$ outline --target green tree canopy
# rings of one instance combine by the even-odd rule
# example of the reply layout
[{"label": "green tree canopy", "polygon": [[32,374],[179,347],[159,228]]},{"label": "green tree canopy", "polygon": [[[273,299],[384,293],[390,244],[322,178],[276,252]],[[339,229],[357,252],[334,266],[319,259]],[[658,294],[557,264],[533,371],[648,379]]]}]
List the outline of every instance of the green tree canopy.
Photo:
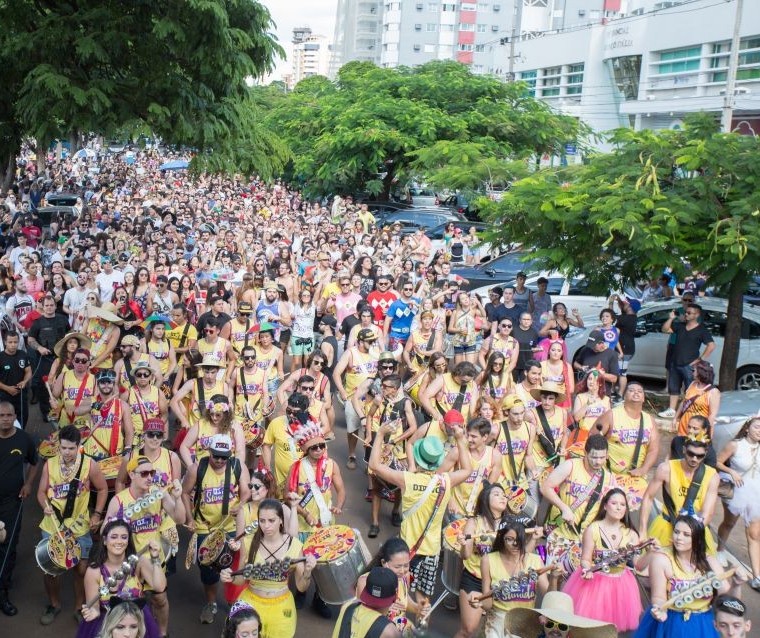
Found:
[{"label": "green tree canopy", "polygon": [[734,387],[741,322],[742,295],[751,275],[760,271],[760,141],[753,137],[719,133],[715,122],[704,115],[688,120],[683,129],[661,131],[620,129],[612,135],[613,152],[592,156],[587,165],[559,170],[544,170],[515,183],[503,201],[485,203],[480,213],[493,223],[493,239],[502,244],[517,242],[529,247],[548,268],[584,274],[595,282],[616,287],[616,275],[629,282],[659,274],[666,265],[683,275],[688,267],[709,273],[709,281],[727,293],[729,307],[720,377],[722,387]]},{"label": "green tree canopy", "polygon": [[453,62],[432,62],[416,68],[384,69],[367,62],[352,62],[341,68],[336,83],[316,76],[302,81],[284,102],[270,111],[268,122],[286,141],[293,155],[293,174],[315,194],[366,191],[387,196],[394,182],[420,177],[437,186],[461,188],[476,187],[486,181],[509,182],[524,166],[512,162],[543,152],[557,152],[565,142],[578,140],[579,126],[575,119],[558,115],[543,103],[531,98],[522,84],[508,84],[491,77],[474,75],[463,65]]},{"label": "green tree canopy", "polygon": [[69,137],[73,131],[110,135],[120,130],[148,130],[170,143],[191,145],[201,150],[212,148],[221,154],[237,145],[242,124],[250,124],[252,111],[243,103],[248,93],[247,78],[260,76],[273,68],[274,58],[283,52],[269,32],[273,24],[268,10],[255,0],[165,0],[161,2],[109,0],[46,1],[42,0],[0,0],[0,59],[5,69],[12,68],[0,106],[0,141],[4,158],[17,151],[23,134],[45,141]]}]

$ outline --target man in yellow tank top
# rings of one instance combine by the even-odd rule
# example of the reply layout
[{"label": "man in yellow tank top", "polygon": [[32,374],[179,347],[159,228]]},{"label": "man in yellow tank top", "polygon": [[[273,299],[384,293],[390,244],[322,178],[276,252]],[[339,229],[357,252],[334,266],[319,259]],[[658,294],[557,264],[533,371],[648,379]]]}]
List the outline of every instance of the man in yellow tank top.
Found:
[{"label": "man in yellow tank top", "polygon": [[447,373],[438,377],[430,383],[420,397],[420,401],[423,408],[432,418],[442,421],[447,411],[454,408],[463,414],[464,420],[468,420],[478,400],[478,388],[474,381],[477,371],[472,363],[462,361],[455,366],[451,373]]},{"label": "man in yellow tank top", "polygon": [[[92,544],[90,532],[96,530],[103,520],[108,492],[106,481],[97,463],[79,453],[81,434],[75,425],[66,425],[59,432],[59,453],[44,464],[37,494],[37,499],[45,515],[40,524],[43,539],[68,529],[81,548],[81,560],[74,569],[75,609],[80,609],[84,601],[84,577]],[[61,610],[60,579],[45,574],[44,583],[49,602],[40,620],[43,625],[50,625]],[[88,510],[91,489],[97,492],[95,509],[91,515]],[[70,499],[69,494],[72,489],[76,490],[76,496]]]},{"label": "man in yellow tank top", "polygon": [[138,362],[145,361],[153,371],[158,385],[163,381],[159,364],[151,354],[139,352],[140,341],[136,336],[127,334],[123,337],[119,347],[123,357],[117,361],[113,368],[116,374],[118,389],[121,394],[122,399],[127,400],[131,389],[135,383],[134,374],[134,369]]},{"label": "man in yellow tank top", "polygon": [[[333,630],[332,638],[339,638],[345,634],[353,638],[367,638],[371,636],[379,638],[400,638],[401,634],[393,622],[387,618],[387,614],[396,599],[398,584],[398,577],[387,567],[373,567],[368,574],[365,587],[359,596],[359,601],[350,601],[343,605]],[[344,633],[344,625],[347,625],[348,633]]]},{"label": "man in yellow tank top", "polygon": [[[674,520],[682,510],[691,510],[704,521],[708,552],[713,554],[716,548],[714,539],[707,528],[713,517],[718,498],[717,492],[720,478],[715,469],[706,465],[704,461],[709,443],[706,438],[687,440],[684,444],[684,459],[663,461],[658,467],[644,494],[639,517],[639,534],[641,539],[656,538],[663,546],[670,545]],[[649,525],[649,518],[653,502],[659,490],[662,490],[663,510]],[[693,497],[689,493],[692,482],[695,487],[691,490]],[[687,496],[691,499],[688,503]]]},{"label": "man in yellow tank top", "polygon": [[378,368],[378,353],[371,351],[371,346],[376,340],[375,333],[369,329],[361,329],[357,336],[357,345],[344,352],[333,371],[333,378],[338,394],[345,403],[345,413],[348,442],[348,456],[346,467],[351,470],[356,469],[356,448],[358,439],[356,435],[361,425],[363,416],[358,413],[351,400],[358,387],[366,380],[376,375]]},{"label": "man in yellow tank top", "polygon": [[467,450],[465,434],[461,427],[455,427],[454,434],[459,450],[462,469],[445,474],[439,471],[446,455],[443,443],[436,437],[426,437],[414,443],[408,471],[400,471],[386,466],[382,460],[382,450],[385,438],[393,433],[393,424],[383,424],[379,429],[374,441],[369,461],[369,468],[382,480],[401,489],[403,519],[400,536],[410,546],[412,559],[410,566],[414,578],[411,591],[417,592],[416,599],[419,604],[426,604],[434,594],[441,544],[443,518],[452,495],[452,489],[465,481],[471,476],[472,468]]},{"label": "man in yellow tank top", "polygon": [[533,455],[533,447],[535,436],[534,425],[526,420],[528,410],[524,403],[518,396],[513,394],[506,397],[503,403],[502,408],[508,418],[502,422],[494,444],[501,457],[501,476],[506,486],[518,484],[527,487],[530,481],[535,482],[537,475],[535,461]]}]

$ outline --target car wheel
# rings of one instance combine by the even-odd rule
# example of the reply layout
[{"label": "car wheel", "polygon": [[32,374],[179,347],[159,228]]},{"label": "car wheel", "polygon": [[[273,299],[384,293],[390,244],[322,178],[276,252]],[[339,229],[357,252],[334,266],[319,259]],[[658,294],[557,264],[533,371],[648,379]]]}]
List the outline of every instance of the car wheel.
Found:
[{"label": "car wheel", "polygon": [[760,366],[747,366],[742,368],[737,372],[736,389],[739,390],[760,389]]}]

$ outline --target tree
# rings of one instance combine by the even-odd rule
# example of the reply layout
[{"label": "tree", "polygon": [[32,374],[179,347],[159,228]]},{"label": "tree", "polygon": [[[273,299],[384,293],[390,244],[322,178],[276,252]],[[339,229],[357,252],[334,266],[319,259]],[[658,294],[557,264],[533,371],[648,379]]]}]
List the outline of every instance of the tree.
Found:
[{"label": "tree", "polygon": [[594,283],[617,287],[616,276],[629,283],[645,278],[669,265],[682,275],[688,267],[709,273],[710,284],[723,289],[728,299],[728,315],[720,373],[720,387],[734,389],[742,315],[742,296],[751,275],[760,271],[760,191],[760,140],[753,137],[719,133],[717,123],[706,115],[689,118],[682,130],[662,131],[620,129],[612,134],[613,152],[592,156],[585,166],[542,171],[515,183],[503,201],[486,203],[480,213],[493,223],[493,239],[499,243],[518,242],[535,249],[533,255],[549,268],[584,274]]},{"label": "tree", "polygon": [[212,148],[221,154],[235,147],[242,124],[250,124],[251,111],[243,103],[249,93],[246,78],[260,76],[273,68],[274,57],[283,53],[269,32],[272,22],[268,10],[255,0],[166,0],[162,2],[106,0],[49,1],[45,0],[0,0],[0,62],[11,63],[13,81],[2,87],[7,94],[0,103],[0,114],[12,133],[7,140],[0,130],[4,154],[17,151],[23,134],[47,142],[55,138],[67,138],[79,132],[108,135],[118,130],[149,130],[170,143],[190,145],[202,151]]},{"label": "tree", "polygon": [[285,101],[271,111],[267,124],[283,136],[293,155],[292,175],[310,188],[311,194],[367,191],[387,198],[394,184],[421,178],[443,187],[476,187],[482,184],[486,175],[506,183],[516,176],[514,161],[541,152],[556,152],[564,143],[578,139],[579,125],[575,119],[558,115],[530,96],[523,84],[506,84],[495,78],[472,74],[465,66],[455,62],[432,62],[416,68],[385,69],[366,62],[351,62],[341,68],[336,83],[316,76],[302,81]]}]

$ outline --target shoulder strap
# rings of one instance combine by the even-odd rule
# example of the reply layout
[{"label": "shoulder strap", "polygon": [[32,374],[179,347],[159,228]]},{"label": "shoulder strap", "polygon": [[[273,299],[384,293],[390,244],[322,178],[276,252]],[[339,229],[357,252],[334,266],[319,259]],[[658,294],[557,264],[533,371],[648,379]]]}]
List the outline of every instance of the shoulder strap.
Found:
[{"label": "shoulder strap", "polygon": [[124,363],[124,368],[128,378],[130,385],[134,386],[135,382],[134,377],[132,373],[132,366],[131,361],[129,357],[126,357],[123,359]]},{"label": "shoulder strap", "polygon": [[203,377],[196,378],[197,386],[197,399],[199,406],[199,411],[202,416],[206,417],[206,411],[205,392],[203,382]]},{"label": "shoulder strap", "polygon": [[636,469],[638,466],[638,462],[641,449],[643,441],[644,431],[644,415],[643,410],[640,416],[639,428],[635,445],[630,468],[628,469]]},{"label": "shoulder strap", "polygon": [[538,432],[540,445],[546,454],[549,461],[551,463],[556,467],[559,463],[560,460],[557,454],[556,444],[545,413],[542,406],[540,405],[535,408],[543,430]]},{"label": "shoulder strap", "polygon": [[361,603],[357,601],[357,602],[351,604],[345,609],[338,634],[338,638],[351,638],[351,625],[355,610]]},{"label": "shoulder strap", "polygon": [[186,321],[179,343],[179,348],[183,348],[184,347],[187,340],[187,337],[190,325],[189,321]]},{"label": "shoulder strap", "polygon": [[462,406],[464,403],[467,386],[467,384],[460,384],[459,391],[457,396],[451,409],[462,412],[461,411]]},{"label": "shoulder strap", "polygon": [[[695,472],[688,488],[682,507],[682,509],[688,509],[694,502],[703,480],[705,472],[705,464],[702,462]],[[663,518],[672,524],[678,515],[671,494],[666,490],[665,483],[663,483],[663,501],[668,514],[663,513]]]},{"label": "shoulder strap", "polygon": [[231,476],[234,470],[235,480],[236,480],[235,485],[239,485],[240,476],[242,471],[240,463],[236,457],[231,457],[225,467],[225,472],[223,498],[222,507],[222,515],[226,516],[229,511],[229,502],[231,482]]},{"label": "shoulder strap", "polygon": [[194,505],[193,507],[194,511],[194,517],[199,513],[201,501],[202,483],[209,465],[209,457],[203,457],[198,463],[197,473],[195,482]]},{"label": "shoulder strap", "polygon": [[512,472],[512,476],[516,482],[519,478],[514,457],[514,453],[512,448],[511,437],[508,421],[504,420],[506,421],[502,421],[502,429],[504,433],[507,445],[507,450],[510,468]]},{"label": "shoulder strap", "polygon": [[70,518],[73,513],[74,508],[78,492],[78,488],[80,483],[80,478],[85,459],[83,455],[80,459],[80,463],[75,476],[69,484],[68,491],[63,513],[61,514],[54,508],[53,508],[61,524],[62,524],[64,520]]},{"label": "shoulder strap", "polygon": [[584,522],[593,507],[599,499],[601,495],[601,491],[603,487],[605,476],[605,470],[601,468],[599,479],[592,493],[586,503],[586,506],[582,515],[578,522],[574,525],[576,533],[580,533]]},{"label": "shoulder strap", "polygon": [[369,629],[366,635],[366,638],[380,638],[382,634],[385,629],[391,622],[387,617],[383,615],[379,615],[372,624]]}]

